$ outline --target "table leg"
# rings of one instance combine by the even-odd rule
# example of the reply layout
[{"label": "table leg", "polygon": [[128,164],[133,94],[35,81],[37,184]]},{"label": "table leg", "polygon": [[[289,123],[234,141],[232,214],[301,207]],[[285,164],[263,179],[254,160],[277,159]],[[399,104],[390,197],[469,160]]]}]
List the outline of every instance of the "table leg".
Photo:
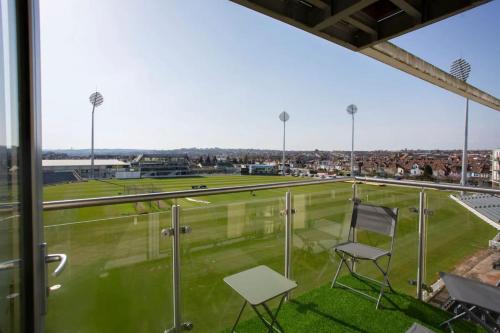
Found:
[{"label": "table leg", "polygon": [[[273,331],[274,330],[278,331],[276,332],[284,333],[284,330],[277,320],[277,316],[279,312],[284,300],[286,296],[286,294],[284,294],[280,301],[279,305],[275,313],[273,314],[271,310],[269,308],[265,303],[261,304],[264,308],[268,314],[271,320],[271,322],[265,319],[263,315],[258,310],[257,306],[253,305],[252,306],[252,307],[260,319],[268,329],[268,333]],[[273,327],[276,325],[278,328]]]},{"label": "table leg", "polygon": [[235,329],[239,321],[244,310],[247,303],[247,301],[245,301],[239,313],[236,321],[233,326],[231,330],[231,333],[236,331],[235,330]]},{"label": "table leg", "polygon": [[281,332],[284,332],[284,330],[277,320],[277,317],[282,305],[285,298],[286,298],[287,294],[285,294],[281,299],[278,307],[274,315],[267,305],[264,302],[263,306],[264,308],[268,314],[272,319],[270,330],[269,333],[273,327],[274,323],[278,327]]}]

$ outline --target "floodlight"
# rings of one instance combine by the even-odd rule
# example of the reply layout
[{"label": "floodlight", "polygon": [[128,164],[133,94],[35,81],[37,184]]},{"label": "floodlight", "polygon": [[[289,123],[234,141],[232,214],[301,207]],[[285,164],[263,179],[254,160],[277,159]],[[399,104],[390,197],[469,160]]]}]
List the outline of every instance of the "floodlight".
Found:
[{"label": "floodlight", "polygon": [[280,112],[279,119],[284,122],[288,121],[290,117],[288,113],[284,111],[281,114]]},{"label": "floodlight", "polygon": [[471,65],[465,60],[461,58],[460,58],[452,62],[450,73],[452,75],[456,78],[464,82],[466,82],[469,76],[471,69]]},{"label": "floodlight", "polygon": [[96,107],[102,105],[103,103],[103,98],[102,94],[98,92],[95,92],[90,95],[89,100],[92,105]]},{"label": "floodlight", "polygon": [[357,109],[356,105],[352,104],[348,106],[346,110],[348,114],[354,115],[357,111]]}]

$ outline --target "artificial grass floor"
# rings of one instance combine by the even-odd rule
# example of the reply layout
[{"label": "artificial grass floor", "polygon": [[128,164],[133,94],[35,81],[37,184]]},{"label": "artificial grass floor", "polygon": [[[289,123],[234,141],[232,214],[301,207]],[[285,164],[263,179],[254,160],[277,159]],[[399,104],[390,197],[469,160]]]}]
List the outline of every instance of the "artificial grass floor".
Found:
[{"label": "artificial grass floor", "polygon": [[[447,332],[439,327],[440,323],[452,317],[451,314],[425,303],[421,302],[410,296],[394,292],[387,292],[382,302],[383,307],[378,310],[375,309],[375,302],[357,294],[337,286],[331,289],[329,284],[294,298],[284,304],[278,316],[278,320],[286,333],[301,332],[314,333],[329,332],[347,332],[378,333],[405,332],[415,321],[436,332]],[[256,316],[251,319],[240,323],[236,329],[237,333],[252,332],[267,332],[266,328]],[[349,276],[339,279],[344,283],[375,295],[374,285]],[[453,325],[456,333],[485,332],[480,328],[464,321],[460,321]],[[235,309],[235,320],[237,315],[239,309]],[[248,306],[245,311],[253,311]],[[229,328],[223,332],[230,332]]]}]

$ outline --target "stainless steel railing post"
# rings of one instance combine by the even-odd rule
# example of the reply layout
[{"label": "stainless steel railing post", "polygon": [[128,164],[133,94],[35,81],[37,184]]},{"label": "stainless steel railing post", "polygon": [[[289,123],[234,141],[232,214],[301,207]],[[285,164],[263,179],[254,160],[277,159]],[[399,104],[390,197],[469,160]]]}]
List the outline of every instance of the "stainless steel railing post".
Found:
[{"label": "stainless steel railing post", "polygon": [[[290,191],[287,191],[285,197],[285,215],[284,213],[285,221],[285,277],[291,280],[292,266],[292,236],[293,238],[292,232],[293,228],[292,223],[292,216],[293,212],[292,205],[292,195]],[[288,294],[285,300],[288,300],[289,296]]]},{"label": "stainless steel railing post", "polygon": [[[352,187],[352,204],[354,205],[358,200],[358,189],[356,181],[354,180]],[[357,270],[357,264],[354,258],[353,260],[352,267],[352,269],[355,273]],[[353,241],[356,242],[357,242],[357,233],[355,228],[353,231]]]},{"label": "stainless steel railing post", "polygon": [[418,236],[418,247],[417,270],[417,298],[422,301],[423,297],[423,290],[425,275],[425,246],[426,246],[425,242],[426,238],[425,236],[426,232],[425,228],[426,210],[426,194],[424,189],[422,188],[419,194],[419,208],[418,213],[419,213]]},{"label": "stainless steel railing post", "polygon": [[172,234],[173,238],[172,247],[172,264],[173,304],[173,316],[174,332],[181,332],[181,295],[180,284],[181,280],[180,273],[180,205],[172,205]]},{"label": "stainless steel railing post", "polygon": [[182,322],[181,287],[181,263],[180,238],[181,234],[186,234],[191,232],[191,226],[180,226],[180,206],[175,203],[172,207],[172,225],[170,228],[166,228],[161,231],[163,237],[173,237],[172,242],[172,292],[173,314],[173,327],[164,331],[167,333],[179,333],[183,330],[193,330],[193,325],[190,321]]}]

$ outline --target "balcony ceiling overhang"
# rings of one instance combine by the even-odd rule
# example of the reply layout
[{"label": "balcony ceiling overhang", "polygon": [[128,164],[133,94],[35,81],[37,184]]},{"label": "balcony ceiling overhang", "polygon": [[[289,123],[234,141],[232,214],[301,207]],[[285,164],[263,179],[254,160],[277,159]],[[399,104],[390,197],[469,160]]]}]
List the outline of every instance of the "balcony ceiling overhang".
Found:
[{"label": "balcony ceiling overhang", "polygon": [[488,0],[330,0],[230,0],[239,4],[352,50],[359,52],[426,81],[496,110],[500,112],[500,100],[477,88],[455,78],[446,72],[434,66],[420,58],[386,41],[387,40],[417,29],[465,11],[488,2]]}]

